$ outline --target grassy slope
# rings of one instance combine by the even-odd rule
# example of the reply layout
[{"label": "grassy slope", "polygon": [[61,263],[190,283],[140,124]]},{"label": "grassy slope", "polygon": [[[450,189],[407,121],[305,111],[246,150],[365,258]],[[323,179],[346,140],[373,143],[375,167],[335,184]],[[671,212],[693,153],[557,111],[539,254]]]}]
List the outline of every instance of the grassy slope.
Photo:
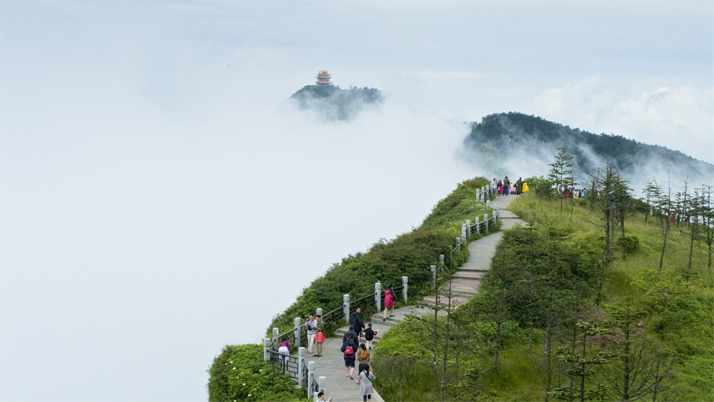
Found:
[{"label": "grassy slope", "polygon": [[[682,310],[694,312],[703,307],[704,317],[677,317],[683,320],[669,327],[664,321],[677,319],[668,315],[666,311],[651,315],[649,332],[668,346],[672,350],[680,354],[683,360],[675,369],[676,380],[680,389],[678,399],[686,401],[705,401],[714,400],[714,312],[714,274],[707,269],[707,250],[703,242],[694,242],[691,284],[688,288],[695,303],[699,302],[704,305],[679,306]],[[616,252],[614,266],[605,281],[603,304],[612,303],[627,296],[643,299],[648,297],[637,290],[637,284],[648,277],[647,272],[658,270],[662,243],[662,232],[657,219],[649,218],[647,223],[643,214],[638,213],[630,216],[626,222],[626,236],[636,235],[640,244],[640,249],[623,260],[620,253]],[[509,209],[537,228],[543,228],[549,224],[563,225],[575,231],[569,237],[596,241],[601,237],[600,216],[588,209],[586,200],[577,200],[566,206],[562,218],[560,214],[560,203],[556,201],[547,202],[532,196],[524,196],[512,203]],[[689,229],[672,227],[667,243],[663,267],[665,274],[668,270],[674,277],[681,280],[686,270],[689,256]],[[670,306],[674,313],[678,306]]]},{"label": "grassy slope", "polygon": [[[647,322],[649,335],[682,357],[682,362],[675,367],[676,396],[679,400],[694,401],[714,400],[712,318],[712,273],[706,269],[706,253],[701,244],[696,245],[694,253],[694,277],[689,287],[681,279],[681,272],[686,266],[688,254],[687,229],[674,229],[667,250],[664,266],[665,274],[679,281],[679,287],[659,288],[647,269],[658,267],[661,239],[656,221],[645,222],[641,214],[630,217],[626,224],[628,236],[636,236],[640,242],[640,250],[623,260],[617,257],[613,269],[609,270],[605,282],[603,304],[613,303],[629,295],[642,299],[643,303],[663,307],[657,311],[651,311]],[[455,395],[448,399],[515,401],[543,400],[545,394],[543,388],[544,376],[539,367],[543,354],[542,331],[536,331],[533,351],[529,350],[525,330],[516,326],[509,329],[501,353],[500,370],[496,373],[491,370],[490,328],[477,322],[467,323],[461,326],[471,334],[478,334],[472,342],[465,345],[458,379],[452,376],[450,385]],[[439,399],[439,386],[431,355],[431,330],[429,324],[415,319],[395,326],[376,347],[374,365],[377,371],[390,374],[378,379],[376,385],[385,398],[396,400]],[[510,209],[541,231],[556,227],[566,234],[564,244],[590,243],[600,244],[599,216],[582,205],[567,204],[561,218],[559,202],[542,201],[531,195],[521,197],[512,203]],[[679,299],[670,296],[665,292],[675,293],[676,289],[688,295]],[[670,305],[653,302],[653,295],[670,301]],[[404,373],[398,368],[407,364],[412,368]],[[682,300],[678,306],[671,300]],[[505,251],[502,243],[499,253]]]}]

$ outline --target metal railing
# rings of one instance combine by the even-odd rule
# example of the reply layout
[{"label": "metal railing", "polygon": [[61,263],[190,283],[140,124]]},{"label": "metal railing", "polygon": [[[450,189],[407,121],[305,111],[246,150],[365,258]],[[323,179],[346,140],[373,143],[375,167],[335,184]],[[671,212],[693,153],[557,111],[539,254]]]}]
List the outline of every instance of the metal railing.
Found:
[{"label": "metal railing", "polygon": [[299,365],[298,358],[293,356],[287,355],[282,355],[276,351],[270,350],[270,355],[269,362],[276,364],[280,368],[283,373],[287,374],[296,381],[298,381]]}]

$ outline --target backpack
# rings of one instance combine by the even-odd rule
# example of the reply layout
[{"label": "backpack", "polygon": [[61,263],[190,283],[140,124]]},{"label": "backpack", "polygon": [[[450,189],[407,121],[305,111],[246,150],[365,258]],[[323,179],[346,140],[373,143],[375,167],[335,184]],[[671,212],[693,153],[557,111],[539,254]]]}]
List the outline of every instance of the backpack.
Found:
[{"label": "backpack", "polygon": [[345,358],[348,359],[354,359],[354,351],[352,347],[348,345],[345,350],[344,355]]}]

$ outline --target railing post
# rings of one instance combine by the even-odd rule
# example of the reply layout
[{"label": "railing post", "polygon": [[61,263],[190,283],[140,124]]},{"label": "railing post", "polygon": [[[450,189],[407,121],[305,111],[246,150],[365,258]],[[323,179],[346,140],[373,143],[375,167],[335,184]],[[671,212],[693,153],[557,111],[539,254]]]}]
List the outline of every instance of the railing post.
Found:
[{"label": "railing post", "polygon": [[308,364],[308,374],[307,389],[307,393],[308,397],[311,395],[313,386],[314,378],[315,362],[313,361],[309,361]]},{"label": "railing post", "polygon": [[496,206],[495,217],[495,218],[497,221],[500,217],[500,207],[498,206]]},{"label": "railing post", "polygon": [[476,200],[479,201],[481,200],[481,194],[480,189],[477,189],[476,192]]},{"label": "railing post", "polygon": [[316,316],[322,316],[323,314],[323,309],[321,308],[317,308],[316,311]]},{"label": "railing post", "polygon": [[295,342],[295,347],[300,347],[301,339],[301,318],[297,316],[294,320],[295,330],[294,328]]},{"label": "railing post", "polygon": [[484,214],[485,232],[486,233],[488,233],[489,226],[488,217],[488,213]]},{"label": "railing post", "polygon": [[461,238],[457,237],[455,239],[456,249],[459,250],[460,250],[461,240]]},{"label": "railing post", "polygon": [[467,227],[466,223],[463,223],[461,229],[461,238],[465,240],[467,236]]},{"label": "railing post", "polygon": [[303,379],[304,373],[303,373],[305,361],[305,347],[300,347],[298,351],[298,385],[301,386],[303,385]]},{"label": "railing post", "polygon": [[376,281],[375,286],[375,303],[377,311],[377,313],[381,312],[381,283]]},{"label": "railing post", "polygon": [[279,332],[279,328],[273,328],[272,333],[272,347],[277,350],[279,344],[278,339]]},{"label": "railing post", "polygon": [[343,311],[346,323],[347,324],[349,325],[350,321],[350,316],[349,318],[350,312],[350,296],[349,294],[345,294],[344,296],[343,294]]},{"label": "railing post", "polygon": [[480,222],[478,217],[475,217],[475,221],[476,233],[480,233]]},{"label": "railing post", "polygon": [[324,376],[320,376],[317,381],[318,383],[318,387],[319,391],[314,393],[315,402],[318,400],[317,397],[318,393],[320,392],[324,392],[325,390],[325,381],[326,377]]},{"label": "railing post", "polygon": [[487,200],[486,202],[486,206],[489,207],[490,207],[490,200]]},{"label": "railing post", "polygon": [[408,302],[408,277],[406,276],[402,276],[403,289],[403,293],[404,303],[407,304]]},{"label": "railing post", "polygon": [[466,220],[467,234],[467,236],[471,236],[472,233],[471,228],[471,222],[470,220]]},{"label": "railing post", "polygon": [[270,355],[271,339],[269,338],[264,338],[264,361],[269,361],[270,359]]}]

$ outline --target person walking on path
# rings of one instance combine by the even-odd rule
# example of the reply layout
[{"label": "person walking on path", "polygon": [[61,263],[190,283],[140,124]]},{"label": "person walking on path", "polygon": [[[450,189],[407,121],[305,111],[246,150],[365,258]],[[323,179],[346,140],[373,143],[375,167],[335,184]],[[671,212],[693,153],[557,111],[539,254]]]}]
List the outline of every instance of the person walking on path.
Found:
[{"label": "person walking on path", "polygon": [[310,315],[305,324],[307,331],[308,349],[308,353],[312,354],[316,336],[316,332],[317,320],[312,317],[314,316]]},{"label": "person walking on path", "polygon": [[289,351],[290,347],[290,343],[287,336],[283,336],[283,337],[278,350],[280,367],[284,372],[288,363],[290,353]]},{"label": "person walking on path", "polygon": [[361,309],[359,306],[354,313],[352,313],[351,319],[351,323],[354,328],[354,330],[357,334],[357,341],[359,342],[360,338],[363,337],[362,332],[365,326],[364,323],[363,319],[361,315]]},{"label": "person walking on path", "polygon": [[507,196],[509,195],[510,187],[510,181],[506,175],[503,181],[503,193],[506,197]]},{"label": "person walking on path", "polygon": [[317,400],[319,401],[332,402],[332,396],[331,394],[327,400],[325,400],[325,396],[324,392],[320,391],[317,396]]},{"label": "person walking on path", "polygon": [[503,193],[503,184],[499,179],[497,186],[497,195],[502,195]]},{"label": "person walking on path", "polygon": [[316,331],[316,353],[312,356],[322,357],[323,345],[325,338],[324,332],[325,328],[320,315],[316,315],[316,321],[317,323],[315,327]]},{"label": "person walking on path", "polygon": [[491,194],[495,196],[497,194],[498,188],[498,182],[496,178],[493,178],[493,180],[491,184]]},{"label": "person walking on path", "polygon": [[523,181],[521,177],[520,176],[518,180],[516,183],[516,194],[519,195],[522,193],[523,187]]},{"label": "person walking on path", "polygon": [[389,285],[388,289],[385,290],[385,296],[383,317],[383,321],[386,321],[387,318],[394,315],[389,313],[393,313],[396,297],[393,289],[393,285]]},{"label": "person walking on path", "polygon": [[355,361],[357,346],[355,342],[353,337],[349,337],[343,344],[340,351],[344,353],[344,358],[346,370],[344,375],[353,379],[353,374],[355,366]]},{"label": "person walking on path", "polygon": [[370,371],[370,365],[365,363],[364,369],[358,376],[360,383],[360,394],[363,398],[363,401],[371,400],[371,395],[373,391],[372,381],[377,378]]},{"label": "person walking on path", "polygon": [[357,334],[354,330],[354,326],[350,325],[348,331],[347,330],[343,336],[343,343],[346,342],[348,338],[357,338]]},{"label": "person walking on path", "polygon": [[528,192],[529,192],[529,190],[528,183],[526,182],[523,183],[522,191],[523,193]]},{"label": "person walking on path", "polygon": [[364,366],[369,363],[370,359],[370,352],[367,348],[364,342],[360,346],[359,353],[357,357],[358,363],[359,363],[358,368],[358,379],[357,383],[359,384],[360,382],[359,375],[363,370]]},{"label": "person walking on path", "polygon": [[365,329],[364,333],[367,347],[370,351],[372,348],[372,343],[374,336],[376,333],[376,331],[372,329],[372,323],[370,322],[366,325],[369,326]]}]

